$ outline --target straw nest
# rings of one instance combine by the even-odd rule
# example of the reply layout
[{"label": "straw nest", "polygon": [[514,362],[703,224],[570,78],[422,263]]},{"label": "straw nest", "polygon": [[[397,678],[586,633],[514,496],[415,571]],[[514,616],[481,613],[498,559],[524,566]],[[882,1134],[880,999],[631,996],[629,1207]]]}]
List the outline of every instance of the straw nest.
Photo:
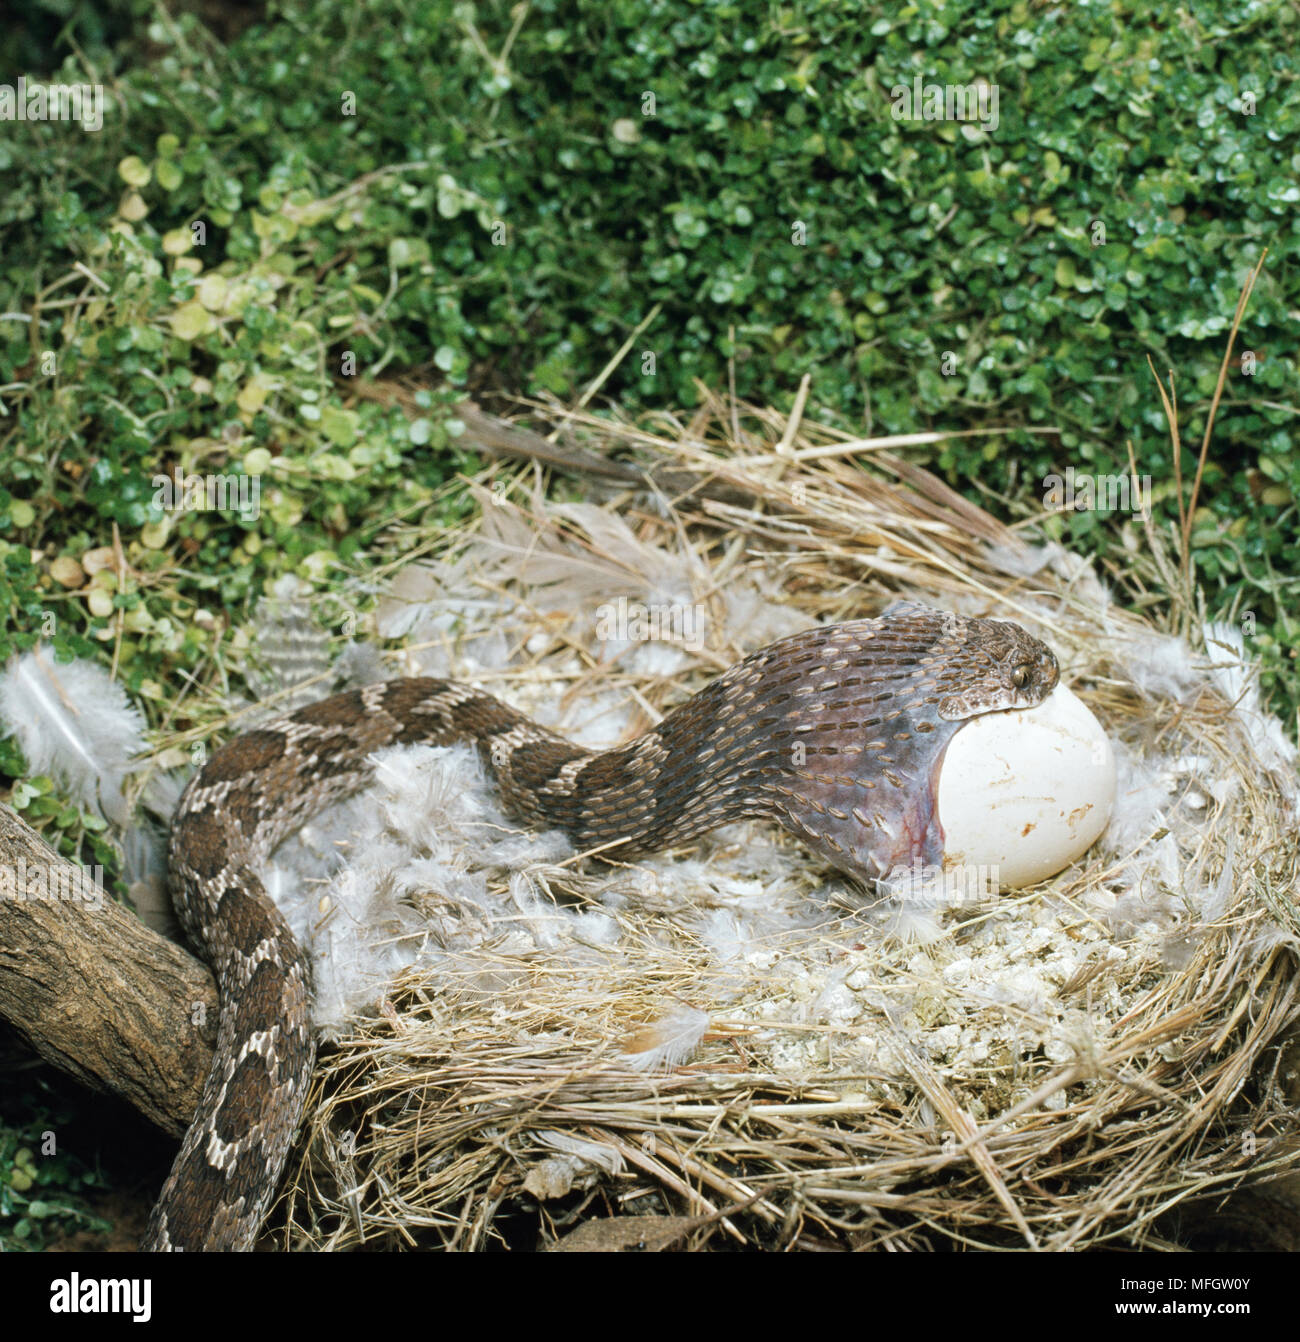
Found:
[{"label": "straw nest", "polygon": [[571,415],[554,443],[469,418],[467,441],[517,455],[568,461],[595,472],[584,487],[543,491],[541,466],[497,461],[478,475],[478,517],[455,535],[394,525],[389,566],[365,585],[376,600],[365,642],[397,649],[383,674],[445,673],[478,683],[588,744],[625,740],[741,655],[799,626],[874,614],[900,594],[962,612],[1016,619],[1056,649],[1064,677],[1109,730],[1120,764],[1119,800],[1109,830],[1082,860],[1043,886],[956,909],[876,906],[771,826],[732,826],[687,849],[628,865],[579,858],[553,836],[515,836],[462,751],[417,751],[385,761],[376,790],[281,852],[281,883],[324,881],[301,928],[315,954],[326,1049],[286,1190],[286,1247],[699,1246],[914,1248],[968,1245],[1058,1249],[1166,1243],[1154,1219],[1186,1199],[1278,1173],[1294,1164],[1294,1089],[1282,1046],[1297,1017],[1297,848],[1294,750],[1261,707],[1238,631],[1198,620],[1170,540],[1148,521],[1129,520],[1133,568],[1100,581],[1088,563],[1055,544],[1032,544],[898,454],[911,440],[855,441],[816,423],[708,399],[688,423],[661,417],[651,430]]}]

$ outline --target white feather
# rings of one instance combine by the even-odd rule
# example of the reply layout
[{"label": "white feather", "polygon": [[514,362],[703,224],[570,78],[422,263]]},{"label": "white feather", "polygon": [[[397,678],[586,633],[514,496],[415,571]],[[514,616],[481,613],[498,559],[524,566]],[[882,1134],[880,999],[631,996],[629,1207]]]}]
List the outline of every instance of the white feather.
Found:
[{"label": "white feather", "polygon": [[883,901],[868,912],[867,917],[887,941],[903,945],[927,946],[939,942],[949,935],[942,924],[941,911],[935,904],[928,904],[915,900]]},{"label": "white feather", "polygon": [[683,1004],[655,1021],[641,1027],[622,1041],[623,1062],[639,1071],[656,1071],[673,1067],[685,1061],[698,1047],[709,1024],[708,1014]]},{"label": "white feather", "polygon": [[988,560],[1001,572],[1020,577],[1031,577],[1039,572],[1056,558],[1062,548],[1055,542],[1040,546],[1034,546],[1018,543],[1012,545],[986,544],[984,552]]},{"label": "white feather", "polygon": [[167,889],[166,837],[162,830],[146,818],[141,818],[131,825],[122,836],[121,845],[123,856],[122,877],[137,915],[145,925],[164,936],[179,938],[179,927]]},{"label": "white feather", "polygon": [[116,824],[123,825],[131,812],[122,787],[133,757],[144,749],[144,721],[123,690],[100,666],[82,659],[57,665],[51,652],[39,648],[12,660],[0,679],[0,725],[18,741],[32,775],[46,775],[63,784],[71,798],[98,811]]},{"label": "white feather", "polygon": [[606,1144],[587,1140],[559,1130],[538,1130],[533,1134],[540,1142],[582,1162],[602,1169],[612,1176],[622,1172],[624,1165],[623,1156],[617,1149]]},{"label": "white feather", "polygon": [[[266,890],[282,909],[313,963],[315,1021],[329,1036],[343,1029],[348,1019],[371,1008],[385,986],[402,968],[418,961],[453,968],[462,957],[460,984],[486,979],[473,959],[474,950],[490,945],[506,954],[527,954],[553,946],[572,914],[540,898],[532,881],[517,869],[568,857],[573,847],[559,832],[517,832],[497,807],[476,752],[470,746],[436,747],[390,747],[374,755],[375,782],[368,790],[317,815],[279,848],[265,870]],[[488,873],[516,872],[504,894],[489,888]]]},{"label": "white feather", "polygon": [[1172,783],[1167,775],[1164,758],[1158,755],[1153,762],[1118,738],[1113,741],[1117,772],[1116,804],[1101,841],[1103,851],[1119,859],[1138,852],[1155,832],[1166,825],[1166,812],[1170,804]]},{"label": "white feather", "polygon": [[150,775],[140,793],[139,801],[143,807],[164,822],[169,823],[174,815],[182,793],[192,770],[176,770],[157,772]]},{"label": "white feather", "polygon": [[1130,637],[1125,664],[1134,685],[1145,697],[1170,699],[1183,703],[1204,681],[1204,665],[1184,640],[1179,637],[1152,632],[1143,632]]},{"label": "white feather", "polygon": [[1261,710],[1257,664],[1246,655],[1242,633],[1237,626],[1225,623],[1212,623],[1203,627],[1211,678],[1225,699],[1234,706],[1236,715],[1255,753],[1264,764],[1284,773],[1293,770],[1297,750],[1286,736],[1277,719]]}]

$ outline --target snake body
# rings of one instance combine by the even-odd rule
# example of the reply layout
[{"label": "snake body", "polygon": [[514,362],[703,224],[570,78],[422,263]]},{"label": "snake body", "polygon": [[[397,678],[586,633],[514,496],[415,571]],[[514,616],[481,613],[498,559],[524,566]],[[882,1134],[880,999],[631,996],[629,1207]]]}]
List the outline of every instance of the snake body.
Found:
[{"label": "snake body", "polygon": [[1036,705],[1055,687],[1059,673],[1052,651],[1012,622],[960,617],[902,602],[878,618],[815,628],[774,642],[733,666],[632,743],[602,752],[579,749],[485,692],[441,678],[402,678],[339,694],[236,738],[213,754],[183,792],[170,835],[169,877],[180,923],[214,970],[221,1004],[216,1052],[196,1113],[151,1217],[141,1247],[151,1250],[248,1249],[266,1214],[303,1109],[314,1060],[308,961],[257,872],[276,845],[327,804],[355,792],[371,779],[370,754],[388,745],[474,743],[506,809],[528,825],[565,830],[579,850],[600,848],[623,857],[680,844],[732,820],[774,818],[846,874],[868,883],[900,863],[940,861],[943,838],[934,819],[935,782],[945,747],[964,721],[983,712]]}]

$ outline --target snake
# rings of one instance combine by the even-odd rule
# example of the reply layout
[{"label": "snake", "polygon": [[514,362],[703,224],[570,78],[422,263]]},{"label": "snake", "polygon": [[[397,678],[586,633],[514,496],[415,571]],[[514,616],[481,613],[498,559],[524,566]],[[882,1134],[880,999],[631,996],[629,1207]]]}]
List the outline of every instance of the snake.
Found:
[{"label": "snake", "polygon": [[737,662],[632,741],[603,751],[580,748],[479,688],[436,677],[395,678],[334,695],[237,736],[212,753],[181,794],[168,839],[168,880],[179,921],[217,980],[219,1009],[216,1047],[200,1100],[148,1222],[141,1247],[150,1251],[250,1250],[269,1209],[305,1108],[315,1058],[309,961],[258,875],[276,846],[327,805],[359,791],[373,778],[372,754],[388,746],[473,744],[506,812],[527,826],[562,830],[578,850],[621,859],[682,845],[722,825],[741,820],[774,820],[849,878],[868,887],[900,864],[941,862],[943,838],[935,804],[939,768],[950,739],[973,716],[1037,705],[1055,688],[1060,673],[1053,651],[1013,621],[957,615],[907,600],[872,618],[821,625],[784,637]]}]

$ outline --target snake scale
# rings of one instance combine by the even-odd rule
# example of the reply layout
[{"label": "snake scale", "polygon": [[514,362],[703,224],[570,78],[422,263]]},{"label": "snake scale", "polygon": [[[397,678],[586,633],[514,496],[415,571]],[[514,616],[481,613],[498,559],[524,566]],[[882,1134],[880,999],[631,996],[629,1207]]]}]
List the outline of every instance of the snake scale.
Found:
[{"label": "snake scale", "polygon": [[276,845],[325,805],[356,791],[371,779],[370,754],[388,745],[474,743],[507,811],[529,825],[566,831],[579,851],[599,847],[623,857],[680,844],[728,822],[753,818],[774,819],[848,875],[868,883],[900,863],[940,861],[943,840],[934,816],[935,783],[945,747],[964,721],[983,712],[1036,705],[1054,689],[1059,673],[1053,652],[1013,622],[952,616],[908,601],[876,618],[814,628],[774,642],[733,666],[631,743],[598,753],[576,747],[485,692],[441,678],[398,679],[339,694],[237,737],[212,755],[183,792],[170,835],[169,878],[180,922],[215,972],[221,1002],[217,1046],[200,1102],[149,1222],[141,1247],[151,1250],[248,1250],[269,1207],[302,1111],[314,1061],[308,960],[263,886],[258,871]]}]

